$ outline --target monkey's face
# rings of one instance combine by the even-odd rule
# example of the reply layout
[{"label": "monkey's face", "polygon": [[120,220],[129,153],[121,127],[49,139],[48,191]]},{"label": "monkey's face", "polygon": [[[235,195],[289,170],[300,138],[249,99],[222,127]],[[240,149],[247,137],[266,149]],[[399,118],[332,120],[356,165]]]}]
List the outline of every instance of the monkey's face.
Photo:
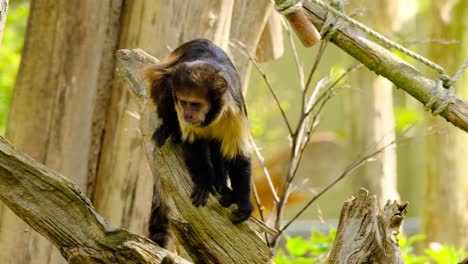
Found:
[{"label": "monkey's face", "polygon": [[188,124],[195,126],[200,126],[205,120],[206,116],[210,109],[211,105],[209,101],[195,93],[181,92],[176,92],[175,97],[176,95],[176,103],[177,111],[179,114],[179,121],[183,121]]},{"label": "monkey's face", "polygon": [[[205,126],[209,124],[215,116],[219,115],[220,107],[213,107],[219,105],[220,99],[227,90],[227,82],[222,72],[220,67],[209,62],[200,61],[179,64],[171,76],[171,82],[176,102],[176,110],[178,113],[179,122],[184,122],[191,125],[198,126]],[[211,117],[207,119],[207,114]]]}]

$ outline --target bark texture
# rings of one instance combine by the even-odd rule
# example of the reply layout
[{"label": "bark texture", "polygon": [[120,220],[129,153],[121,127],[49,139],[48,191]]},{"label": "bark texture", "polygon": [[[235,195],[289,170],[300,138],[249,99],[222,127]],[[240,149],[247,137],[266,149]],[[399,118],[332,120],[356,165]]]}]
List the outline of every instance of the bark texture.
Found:
[{"label": "bark texture", "polygon": [[244,95],[247,91],[249,78],[252,65],[249,58],[244,54],[247,52],[253,56],[255,55],[257,46],[261,35],[273,7],[273,2],[266,0],[260,0],[256,1],[246,0],[236,0],[233,9],[233,18],[230,29],[231,57],[240,77]]},{"label": "bark texture", "polygon": [[[424,195],[422,226],[427,242],[447,243],[460,248],[468,249],[468,205],[466,197],[468,186],[467,174],[468,168],[468,134],[452,127],[440,119],[426,115],[426,128],[430,131],[425,138],[426,153],[425,157],[426,177]],[[430,58],[446,66],[449,73],[454,73],[468,56],[468,51],[466,47],[468,43],[468,1],[433,0],[431,10],[431,39],[438,39],[457,40],[456,44],[449,45],[442,47],[438,44],[432,43],[429,49]],[[468,99],[468,78],[466,73],[455,85],[457,94]]]},{"label": "bark texture", "polygon": [[[82,192],[78,186],[74,184],[67,178],[14,149],[4,138],[0,136],[0,199],[7,205],[21,218],[38,232],[50,240],[69,263],[161,263],[162,258],[169,254],[179,263],[190,263],[157,246],[148,240],[131,233],[123,229],[114,227],[97,213],[89,200]],[[41,263],[36,261],[35,255],[33,263]]]},{"label": "bark texture", "polygon": [[399,232],[400,227],[407,212],[407,203],[402,204],[388,201],[380,213],[375,196],[369,196],[367,190],[361,189],[357,197],[353,197],[347,200],[342,209],[338,226],[337,233],[332,249],[329,256],[328,263],[333,264],[351,263],[362,264],[366,263],[383,264],[387,263],[400,264],[404,264],[396,236]]},{"label": "bark texture", "polygon": [[283,27],[281,21],[281,15],[277,12],[275,10],[271,10],[269,17],[261,35],[259,42],[256,49],[256,59],[260,62],[265,62],[278,59],[284,54],[283,31]]},{"label": "bark texture", "polygon": [[158,125],[158,119],[152,105],[146,98],[146,85],[137,72],[141,67],[156,60],[139,49],[134,50],[120,50],[117,54],[118,64],[117,72],[125,86],[139,96],[141,117],[140,128],[147,157],[153,174],[162,183],[161,188],[174,210],[170,217],[170,224],[179,241],[195,263],[269,263],[271,256],[270,250],[265,243],[254,229],[262,231],[269,230],[266,226],[252,219],[239,225],[233,225],[229,219],[230,210],[221,207],[214,197],[210,196],[207,206],[201,207],[194,207],[191,202],[190,197],[192,186],[192,181],[186,169],[179,147],[172,144],[169,139],[161,149],[156,148],[151,136]]},{"label": "bark texture", "polygon": [[[91,141],[94,106],[98,86],[106,84],[101,79],[101,75],[105,75],[114,68],[112,56],[117,42],[111,21],[115,21],[120,11],[121,0],[96,1],[92,0],[76,1],[34,0],[31,4],[28,26],[21,64],[13,94],[12,103],[6,130],[6,136],[19,150],[51,168],[67,175],[72,175],[74,180],[82,190],[86,190],[88,173],[88,164]],[[0,259],[6,263],[64,263],[63,259],[57,251],[52,252],[52,245],[36,234],[6,207],[0,208]]]},{"label": "bark texture", "polygon": [[[426,76],[409,64],[378,44],[363,36],[363,34],[350,26],[344,24],[333,36],[331,40],[334,44],[365,65],[369,69],[393,82],[398,87],[404,90],[409,94],[425,105],[432,97],[431,91],[434,86],[434,82],[435,76],[431,78]],[[445,119],[466,132],[468,132],[468,103],[462,99],[455,97],[445,110],[441,114]],[[305,1],[304,7],[311,21],[320,31],[325,21],[327,12],[319,6],[311,2]],[[443,93],[439,93],[432,108],[435,109],[443,102]]]}]

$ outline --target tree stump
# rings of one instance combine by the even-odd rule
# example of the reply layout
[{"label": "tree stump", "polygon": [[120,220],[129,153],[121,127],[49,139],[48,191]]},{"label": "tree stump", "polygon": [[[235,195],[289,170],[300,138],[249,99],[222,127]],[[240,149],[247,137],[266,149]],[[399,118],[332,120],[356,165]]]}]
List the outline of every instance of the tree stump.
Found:
[{"label": "tree stump", "polygon": [[397,264],[404,263],[400,250],[396,236],[399,232],[400,227],[407,212],[407,202],[401,204],[395,201],[392,203],[388,201],[381,212],[377,208],[376,196],[369,196],[367,190],[361,189],[356,197],[352,197],[345,202],[341,212],[337,233],[329,258],[328,263],[332,264],[353,263],[392,263]]}]

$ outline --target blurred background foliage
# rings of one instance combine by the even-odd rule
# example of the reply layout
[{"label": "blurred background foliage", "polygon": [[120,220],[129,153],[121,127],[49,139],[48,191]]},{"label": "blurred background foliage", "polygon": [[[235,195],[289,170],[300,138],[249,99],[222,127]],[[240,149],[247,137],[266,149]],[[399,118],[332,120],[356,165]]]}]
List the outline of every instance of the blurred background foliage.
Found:
[{"label": "blurred background foliage", "polygon": [[[280,264],[315,264],[326,263],[327,253],[331,250],[336,234],[336,230],[332,227],[328,233],[311,231],[309,238],[297,237],[286,237],[286,246],[278,251],[274,259],[275,263]],[[401,249],[401,253],[406,264],[442,264],[457,263],[467,256],[468,252],[450,246],[435,243],[431,244],[429,248],[422,250],[416,251],[417,244],[425,239],[425,235],[417,234],[409,237],[399,235],[399,244]]]},{"label": "blurred background foliage", "polygon": [[21,52],[23,45],[26,30],[27,18],[29,14],[29,1],[10,1],[3,40],[0,49],[0,134],[4,133],[7,117],[13,89],[17,72],[20,64]]}]

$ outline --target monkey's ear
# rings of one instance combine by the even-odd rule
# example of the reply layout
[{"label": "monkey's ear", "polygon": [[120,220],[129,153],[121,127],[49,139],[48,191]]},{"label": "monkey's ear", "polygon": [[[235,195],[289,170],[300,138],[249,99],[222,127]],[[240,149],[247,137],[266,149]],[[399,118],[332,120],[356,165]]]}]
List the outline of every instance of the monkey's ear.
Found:
[{"label": "monkey's ear", "polygon": [[215,75],[215,78],[213,82],[213,90],[214,94],[218,97],[221,97],[227,91],[229,83],[228,80],[228,76],[225,72],[221,71]]}]

